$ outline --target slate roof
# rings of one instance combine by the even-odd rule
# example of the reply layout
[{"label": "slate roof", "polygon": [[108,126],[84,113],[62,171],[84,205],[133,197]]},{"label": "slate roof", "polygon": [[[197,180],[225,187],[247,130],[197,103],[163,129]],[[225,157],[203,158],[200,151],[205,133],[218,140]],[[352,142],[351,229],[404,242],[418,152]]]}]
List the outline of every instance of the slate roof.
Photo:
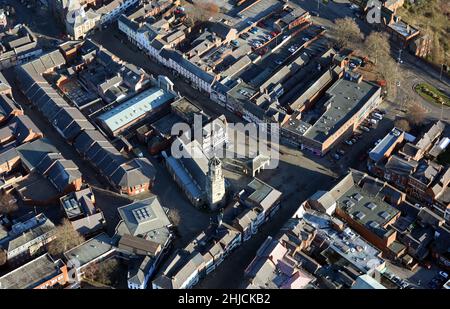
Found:
[{"label": "slate roof", "polygon": [[[2,115],[4,117],[9,117],[14,110],[18,110],[19,108],[14,102],[14,101],[7,96],[3,94],[0,94],[0,115]],[[1,93],[1,88],[0,90]],[[1,83],[0,86],[1,87]]]},{"label": "slate roof", "polygon": [[133,236],[144,235],[154,230],[169,226],[170,222],[157,197],[155,196],[140,201],[136,201],[132,203],[118,208],[118,211],[120,216],[124,222],[129,232],[129,234]]},{"label": "slate roof", "polygon": [[124,188],[127,187],[133,187],[137,186],[151,182],[155,179],[156,171],[152,164],[145,158],[136,158],[119,166],[115,171],[110,177],[111,180],[116,186]]},{"label": "slate roof", "polygon": [[29,143],[26,143],[15,148],[20,156],[23,164],[27,167],[27,169],[31,171],[35,169],[37,166],[48,153],[58,153],[58,151],[50,141],[46,138],[41,138]]}]

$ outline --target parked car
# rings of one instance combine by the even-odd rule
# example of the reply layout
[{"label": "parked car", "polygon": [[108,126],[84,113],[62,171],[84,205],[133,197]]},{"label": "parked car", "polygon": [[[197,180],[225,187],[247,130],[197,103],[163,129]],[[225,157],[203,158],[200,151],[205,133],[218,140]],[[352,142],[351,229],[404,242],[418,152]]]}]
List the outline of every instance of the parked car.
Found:
[{"label": "parked car", "polygon": [[336,153],[334,155],[333,153],[333,158],[336,160],[338,160],[342,157],[338,156],[340,155]]},{"label": "parked car", "polygon": [[275,63],[278,65],[284,64],[282,63],[285,62],[281,59],[277,59],[276,61],[275,59]]},{"label": "parked car", "polygon": [[369,132],[370,130],[368,127],[364,126],[360,126],[360,129],[366,132]]},{"label": "parked car", "polygon": [[254,34],[258,33],[258,29],[254,27],[255,28],[252,28],[248,31]]},{"label": "parked car", "polygon": [[237,40],[233,40],[229,43],[232,43],[230,44],[236,47],[240,46],[239,45],[239,42]]},{"label": "parked car", "polygon": [[439,277],[440,275],[443,279],[448,280],[449,276],[448,273],[447,273],[444,271],[439,271]]},{"label": "parked car", "polygon": [[350,140],[346,140],[345,143],[350,146],[354,145],[352,144],[354,143]]},{"label": "parked car", "polygon": [[373,114],[372,112],[372,117],[376,119],[381,120],[383,119],[383,116],[381,114],[374,112]]},{"label": "parked car", "polygon": [[337,152],[338,154],[343,155],[345,154],[345,151],[342,149],[338,149]]}]

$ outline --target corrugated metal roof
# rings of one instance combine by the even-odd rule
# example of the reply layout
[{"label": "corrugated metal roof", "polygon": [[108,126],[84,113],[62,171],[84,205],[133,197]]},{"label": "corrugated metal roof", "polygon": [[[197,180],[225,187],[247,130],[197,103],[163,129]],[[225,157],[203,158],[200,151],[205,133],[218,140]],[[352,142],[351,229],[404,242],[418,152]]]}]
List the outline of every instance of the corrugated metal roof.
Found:
[{"label": "corrugated metal roof", "polygon": [[143,92],[132,98],[124,103],[101,115],[97,118],[100,120],[113,132],[144,115],[146,113],[164,104],[174,97],[174,95],[161,89],[154,87]]}]

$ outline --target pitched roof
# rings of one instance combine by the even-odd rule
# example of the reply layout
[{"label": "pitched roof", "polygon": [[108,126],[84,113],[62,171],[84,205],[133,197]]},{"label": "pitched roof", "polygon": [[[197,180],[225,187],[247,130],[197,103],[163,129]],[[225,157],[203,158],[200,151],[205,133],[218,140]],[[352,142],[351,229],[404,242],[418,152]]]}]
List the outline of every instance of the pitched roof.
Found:
[{"label": "pitched roof", "polygon": [[124,188],[129,187],[134,187],[148,183],[150,183],[155,179],[156,171],[152,164],[145,158],[135,158],[130,161],[122,164],[117,168],[110,177],[111,181],[118,187]]},{"label": "pitched roof", "polygon": [[157,197],[155,196],[140,201],[136,201],[132,203],[118,208],[118,211],[128,230],[130,235],[136,236],[140,235],[144,235],[154,230],[169,226],[170,222]]}]

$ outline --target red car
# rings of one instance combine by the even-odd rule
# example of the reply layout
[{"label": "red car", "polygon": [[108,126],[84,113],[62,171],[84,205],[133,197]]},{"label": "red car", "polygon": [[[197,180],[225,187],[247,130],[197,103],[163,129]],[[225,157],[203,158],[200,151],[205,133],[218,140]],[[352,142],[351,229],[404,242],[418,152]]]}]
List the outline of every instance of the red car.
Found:
[{"label": "red car", "polygon": [[278,35],[278,33],[274,31],[270,32],[270,34],[274,37]]}]

